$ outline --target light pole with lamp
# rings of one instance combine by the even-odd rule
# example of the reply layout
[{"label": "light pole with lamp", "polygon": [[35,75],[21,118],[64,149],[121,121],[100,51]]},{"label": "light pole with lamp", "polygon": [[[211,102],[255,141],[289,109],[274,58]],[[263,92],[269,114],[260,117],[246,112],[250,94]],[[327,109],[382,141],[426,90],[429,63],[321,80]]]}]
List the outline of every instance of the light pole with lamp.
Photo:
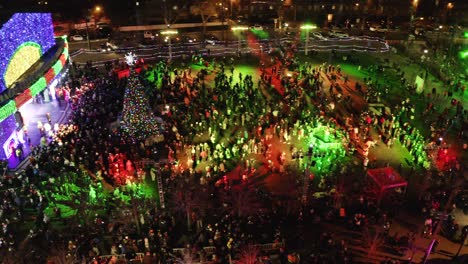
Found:
[{"label": "light pole with lamp", "polygon": [[414,18],[416,13],[419,2],[419,0],[412,0],[412,4],[410,10],[410,33],[413,33],[414,22]]},{"label": "light pole with lamp", "polygon": [[168,37],[169,53],[169,61],[173,60],[172,59],[172,50],[171,35],[175,35],[179,33],[177,32],[179,31],[175,30],[168,29],[160,32],[162,35],[166,35],[167,39]]},{"label": "light pole with lamp", "polygon": [[230,4],[230,19],[232,19],[233,13],[233,2],[236,0],[229,0]]},{"label": "light pole with lamp", "polygon": [[305,55],[308,55],[308,51],[309,41],[310,30],[318,28],[314,25],[309,24],[305,24],[300,27],[301,30],[305,30],[306,31],[306,35],[305,50]]},{"label": "light pole with lamp", "polygon": [[231,29],[238,37],[238,50],[240,53],[241,49],[241,33],[244,31],[248,30],[248,27],[244,26],[235,26],[237,27],[232,27]]},{"label": "light pole with lamp", "polygon": [[[88,50],[91,50],[91,46],[89,34],[88,20],[91,16],[94,13],[98,13],[102,10],[100,6],[96,6],[94,9],[90,9],[88,10],[88,14],[85,18],[85,20],[86,36],[87,40]],[[96,25],[96,21],[94,21],[94,25]]]}]

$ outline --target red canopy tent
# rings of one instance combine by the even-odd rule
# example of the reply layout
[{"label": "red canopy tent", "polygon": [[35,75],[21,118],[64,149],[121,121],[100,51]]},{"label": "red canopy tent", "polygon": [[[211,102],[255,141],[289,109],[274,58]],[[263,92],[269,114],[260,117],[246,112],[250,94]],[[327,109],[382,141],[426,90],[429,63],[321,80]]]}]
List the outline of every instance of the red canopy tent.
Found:
[{"label": "red canopy tent", "polygon": [[382,200],[381,199],[384,193],[388,190],[400,188],[406,188],[407,182],[396,170],[391,167],[386,167],[382,168],[371,169],[367,170],[367,174],[368,178],[372,180],[377,189],[378,193],[378,200]]}]

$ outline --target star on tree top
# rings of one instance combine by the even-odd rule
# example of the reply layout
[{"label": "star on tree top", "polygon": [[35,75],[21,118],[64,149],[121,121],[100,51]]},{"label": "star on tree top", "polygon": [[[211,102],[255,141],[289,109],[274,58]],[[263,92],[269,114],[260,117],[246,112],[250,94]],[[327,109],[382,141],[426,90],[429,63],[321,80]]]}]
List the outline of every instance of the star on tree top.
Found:
[{"label": "star on tree top", "polygon": [[132,52],[128,52],[125,56],[126,63],[130,66],[133,66],[136,62],[137,60],[137,56]]}]

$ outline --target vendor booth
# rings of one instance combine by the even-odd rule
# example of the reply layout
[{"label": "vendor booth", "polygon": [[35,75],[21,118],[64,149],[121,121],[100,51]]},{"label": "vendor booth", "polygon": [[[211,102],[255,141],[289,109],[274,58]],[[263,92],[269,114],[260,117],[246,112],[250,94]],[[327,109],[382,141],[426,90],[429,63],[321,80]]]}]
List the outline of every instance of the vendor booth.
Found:
[{"label": "vendor booth", "polygon": [[394,168],[390,167],[380,168],[370,169],[367,171],[368,183],[370,187],[374,190],[377,195],[377,199],[379,204],[386,194],[391,194],[391,192],[403,193],[406,192],[407,182]]}]

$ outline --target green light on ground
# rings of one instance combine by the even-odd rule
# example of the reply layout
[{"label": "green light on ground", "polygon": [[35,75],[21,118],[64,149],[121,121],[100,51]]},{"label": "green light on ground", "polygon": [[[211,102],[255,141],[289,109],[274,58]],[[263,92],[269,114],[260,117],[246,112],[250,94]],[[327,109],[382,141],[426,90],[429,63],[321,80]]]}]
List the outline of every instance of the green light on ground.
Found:
[{"label": "green light on ground", "polygon": [[[312,122],[302,127],[305,137],[298,141],[295,145],[296,149],[304,152],[304,159],[301,165],[304,166],[309,166],[305,164],[315,164],[310,166],[311,171],[316,175],[325,175],[333,171],[339,163],[345,160],[346,156],[346,151],[343,144],[345,138],[344,131],[333,127],[333,125],[325,125],[321,123]],[[298,134],[297,130],[294,134]]]},{"label": "green light on ground", "polygon": [[464,32],[464,37],[467,38],[468,38],[468,31],[466,32]]},{"label": "green light on ground", "polygon": [[263,30],[261,30],[251,29],[251,32],[260,39],[268,39],[269,37],[269,36],[268,32],[267,32]]},{"label": "green light on ground", "polygon": [[466,59],[468,56],[468,50],[463,50],[465,51],[462,51],[458,54],[460,54],[460,58],[462,59]]}]

